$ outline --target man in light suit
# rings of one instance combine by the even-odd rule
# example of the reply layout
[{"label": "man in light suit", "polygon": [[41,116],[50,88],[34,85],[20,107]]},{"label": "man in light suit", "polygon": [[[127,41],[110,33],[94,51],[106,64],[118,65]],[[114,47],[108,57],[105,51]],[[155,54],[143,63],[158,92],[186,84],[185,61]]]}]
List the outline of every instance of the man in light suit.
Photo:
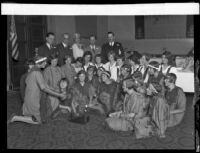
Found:
[{"label": "man in light suit", "polygon": [[54,47],[55,38],[55,34],[51,32],[50,32],[46,34],[46,43],[39,47],[38,50],[36,54],[43,57],[47,57],[47,59],[50,55],[55,53],[58,54],[55,45]]},{"label": "man in light suit", "polygon": [[113,32],[108,32],[108,42],[102,45],[102,50],[101,54],[103,58],[103,63],[106,63],[108,60],[108,53],[111,51],[115,52],[115,55],[118,56],[123,56],[124,58],[124,51],[121,43],[117,42],[115,42],[115,36]]},{"label": "man in light suit", "polygon": [[58,65],[61,66],[65,63],[64,60],[63,60],[66,55],[71,55],[69,56],[73,57],[73,53],[72,48],[69,43],[70,41],[70,35],[68,33],[64,33],[63,36],[63,38],[62,42],[58,44],[56,48],[57,48],[58,54],[59,55],[58,58]]},{"label": "man in light suit", "polygon": [[95,56],[96,55],[101,53],[101,47],[96,45],[95,42],[96,44],[96,36],[94,35],[90,35],[89,41],[90,41],[89,47],[88,45],[85,49],[85,51],[90,51],[92,54],[92,58],[94,63],[95,58],[94,60]]}]

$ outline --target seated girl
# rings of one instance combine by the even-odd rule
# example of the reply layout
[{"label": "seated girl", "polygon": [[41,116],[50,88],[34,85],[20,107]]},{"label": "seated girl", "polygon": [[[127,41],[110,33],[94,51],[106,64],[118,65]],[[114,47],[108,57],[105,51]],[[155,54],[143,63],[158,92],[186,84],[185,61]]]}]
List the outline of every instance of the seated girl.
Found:
[{"label": "seated girl", "polygon": [[97,90],[97,89],[99,85],[98,77],[96,75],[96,70],[95,66],[91,66],[93,65],[89,66],[87,69],[87,72],[86,81],[89,83]]},{"label": "seated girl", "polygon": [[86,79],[86,74],[84,70],[81,70],[78,74],[78,78],[77,82],[73,85],[72,90],[72,101],[71,105],[72,109],[72,113],[76,116],[79,116],[84,114],[86,110],[86,105],[88,105],[90,100],[91,99],[93,95],[91,95],[91,87],[92,87],[89,82],[88,84],[85,79]]},{"label": "seated girl", "polygon": [[166,99],[170,109],[170,117],[168,125],[168,127],[172,127],[178,125],[182,120],[184,116],[186,108],[186,98],[185,93],[184,93],[182,88],[176,86],[175,83],[177,78],[175,74],[173,73],[169,73],[168,75],[167,73],[165,80],[165,84],[167,88],[165,95]]},{"label": "seated girl", "polygon": [[81,70],[83,70],[83,66],[82,68],[83,64],[83,58],[82,57],[78,57],[75,61],[76,62],[71,65],[74,67],[76,74]]},{"label": "seated girl", "polygon": [[150,119],[146,114],[146,109],[148,105],[148,102],[145,97],[145,89],[143,85],[139,83],[136,83],[133,79],[123,80],[123,90],[127,93],[124,100],[123,106],[123,110],[116,113],[114,113],[110,114],[110,117],[106,119],[106,121],[109,127],[114,130],[121,131],[131,131],[135,129],[136,138],[140,138],[149,136],[152,131],[152,129],[150,125],[148,125]]},{"label": "seated girl", "polygon": [[164,97],[165,88],[164,83],[164,77],[163,72],[162,74],[159,70],[159,63],[155,61],[151,61],[148,66],[149,66],[148,72],[149,74],[149,79],[148,77],[147,85],[151,83],[155,83],[155,82],[159,83],[162,87],[162,92],[161,92]]},{"label": "seated girl", "polygon": [[152,118],[153,123],[155,123],[155,127],[156,133],[160,138],[164,138],[165,136],[165,132],[167,128],[169,119],[169,107],[167,103],[165,98],[164,97],[161,93],[162,91],[162,86],[157,82],[153,82],[155,83],[150,83],[147,89],[147,95],[150,96],[150,106],[148,111],[148,115]]},{"label": "seated girl", "polygon": [[98,92],[97,94],[99,103],[102,105],[104,112],[105,115],[108,115],[109,113],[114,111],[115,105],[117,101],[118,96],[117,83],[112,80],[111,77],[111,73],[108,71],[103,71],[101,77],[102,75],[102,83],[99,85]]},{"label": "seated girl", "polygon": [[66,99],[65,100],[61,100],[61,104],[59,104],[59,106],[62,110],[63,113],[71,112],[71,101],[72,97],[71,92],[69,88],[69,84],[66,78],[62,78],[59,83],[60,89],[60,91],[61,93],[66,95]]}]

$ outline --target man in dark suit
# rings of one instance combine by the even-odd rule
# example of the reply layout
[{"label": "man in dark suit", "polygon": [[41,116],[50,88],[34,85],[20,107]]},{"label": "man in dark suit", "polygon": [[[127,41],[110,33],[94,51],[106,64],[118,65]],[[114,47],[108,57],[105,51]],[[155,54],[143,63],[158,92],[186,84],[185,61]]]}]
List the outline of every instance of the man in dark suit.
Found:
[{"label": "man in dark suit", "polygon": [[124,51],[122,46],[121,43],[117,42],[115,42],[115,36],[113,32],[108,32],[108,42],[102,45],[102,50],[101,54],[103,58],[103,63],[106,63],[108,60],[108,56],[107,58],[108,52],[113,51],[115,52],[116,56],[124,56]]},{"label": "man in dark suit", "polygon": [[38,50],[36,54],[42,57],[46,57],[48,58],[51,54],[56,53],[57,53],[56,47],[54,46],[53,46],[55,39],[55,34],[51,32],[50,32],[46,34],[46,43],[38,48]]},{"label": "man in dark suit", "polygon": [[58,52],[58,65],[61,66],[66,63],[63,61],[65,60],[63,60],[66,55],[70,55],[73,59],[73,52],[71,47],[69,43],[70,41],[70,35],[68,33],[64,33],[63,35],[63,39],[61,43],[58,44],[56,48]]}]

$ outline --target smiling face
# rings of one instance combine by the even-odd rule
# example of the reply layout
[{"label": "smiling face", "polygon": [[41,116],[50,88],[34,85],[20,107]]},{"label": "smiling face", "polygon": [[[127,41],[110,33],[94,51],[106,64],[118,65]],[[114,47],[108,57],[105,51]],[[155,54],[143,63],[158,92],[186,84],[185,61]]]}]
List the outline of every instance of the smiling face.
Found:
[{"label": "smiling face", "polygon": [[84,82],[85,80],[85,76],[86,78],[85,73],[84,75],[83,73],[79,75],[79,80],[80,82]]},{"label": "smiling face", "polygon": [[115,55],[111,54],[108,56],[108,60],[111,62],[115,61],[114,60],[114,56]]},{"label": "smiling face", "polygon": [[113,42],[115,38],[112,33],[109,33],[108,36],[108,42]]},{"label": "smiling face", "polygon": [[101,62],[101,57],[99,57],[97,56],[95,60],[97,64],[100,64]]},{"label": "smiling face", "polygon": [[71,56],[70,58],[69,56],[65,61],[65,63],[71,64],[72,60]]},{"label": "smiling face", "polygon": [[91,36],[90,39],[90,44],[93,45],[95,44],[96,40],[94,36]]},{"label": "smiling face", "polygon": [[168,64],[168,58],[167,60],[166,55],[162,55],[162,63],[164,64]]},{"label": "smiling face", "polygon": [[98,68],[97,73],[98,77],[101,77],[102,73],[103,72],[99,69]]},{"label": "smiling face", "polygon": [[64,34],[63,37],[63,43],[68,44],[69,44],[70,38],[68,34]]},{"label": "smiling face", "polygon": [[51,66],[56,67],[58,62],[58,59],[56,58],[54,59],[52,59],[51,62]]},{"label": "smiling face", "polygon": [[62,80],[60,83],[60,88],[63,89],[67,88],[67,84],[68,86],[67,82],[68,81]]},{"label": "smiling face", "polygon": [[84,57],[85,63],[86,63],[90,62],[91,58],[91,55],[87,55]]},{"label": "smiling face", "polygon": [[118,66],[119,66],[123,65],[123,61],[120,57],[118,60],[117,58],[117,62],[116,60]]},{"label": "smiling face", "polygon": [[55,36],[53,35],[48,35],[50,36],[46,37],[46,41],[51,45],[53,45],[55,40]]}]

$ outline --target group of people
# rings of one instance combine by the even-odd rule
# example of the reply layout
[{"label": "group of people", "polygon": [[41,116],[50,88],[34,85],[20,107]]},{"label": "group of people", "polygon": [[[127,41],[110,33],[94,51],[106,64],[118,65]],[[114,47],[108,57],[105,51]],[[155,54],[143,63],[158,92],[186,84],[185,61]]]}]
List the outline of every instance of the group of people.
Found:
[{"label": "group of people", "polygon": [[154,135],[164,138],[166,129],[179,124],[183,119],[186,107],[186,98],[182,89],[176,86],[176,68],[172,65],[173,59],[171,52],[165,51],[162,55],[162,63],[151,61],[148,55],[135,51],[129,57],[125,57],[124,51],[121,43],[115,41],[115,36],[113,32],[108,32],[108,42],[101,47],[95,45],[96,37],[93,35],[90,36],[90,45],[85,47],[81,43],[80,34],[76,33],[74,36],[74,43],[71,47],[69,44],[69,34],[63,34],[63,41],[55,47],[52,46],[55,37],[53,33],[46,34],[46,44],[38,48],[37,55],[27,62],[28,72],[21,77],[20,86],[20,91],[23,103],[22,110],[23,116],[14,115],[10,118],[9,122],[20,121],[35,124],[42,124],[48,122],[48,120],[56,118],[60,113],[67,114],[73,114],[76,116],[81,116],[88,110],[93,110],[106,117],[104,124],[115,131],[134,131],[137,138],[142,138]]}]

